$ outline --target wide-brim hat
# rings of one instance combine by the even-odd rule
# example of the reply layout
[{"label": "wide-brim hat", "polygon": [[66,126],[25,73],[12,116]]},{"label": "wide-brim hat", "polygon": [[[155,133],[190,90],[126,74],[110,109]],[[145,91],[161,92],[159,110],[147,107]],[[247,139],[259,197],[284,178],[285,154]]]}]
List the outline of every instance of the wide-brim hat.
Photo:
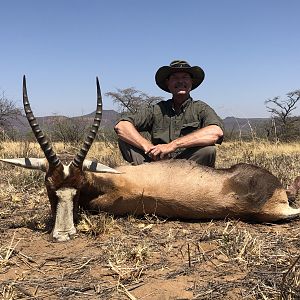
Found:
[{"label": "wide-brim hat", "polygon": [[171,62],[169,66],[166,66],[160,67],[156,73],[155,78],[156,84],[163,90],[167,92],[170,92],[167,86],[166,79],[168,79],[171,74],[178,72],[186,72],[190,74],[192,78],[192,90],[196,88],[201,84],[204,79],[205,75],[204,71],[199,66],[195,66],[191,67],[190,64],[185,61],[180,60],[176,60]]}]

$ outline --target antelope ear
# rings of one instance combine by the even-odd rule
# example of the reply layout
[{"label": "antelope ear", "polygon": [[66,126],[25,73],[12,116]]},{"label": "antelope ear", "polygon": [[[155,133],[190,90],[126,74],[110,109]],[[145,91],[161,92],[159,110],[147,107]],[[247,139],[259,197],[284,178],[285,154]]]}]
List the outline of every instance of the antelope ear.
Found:
[{"label": "antelope ear", "polygon": [[82,169],[84,170],[82,171],[88,171],[98,173],[111,173],[120,174],[122,173],[114,169],[97,162],[98,161],[84,160]]},{"label": "antelope ear", "polygon": [[41,158],[16,158],[14,159],[0,159],[0,161],[11,164],[17,166],[30,169],[40,170],[44,172],[46,172],[48,167],[48,165],[45,159]]}]

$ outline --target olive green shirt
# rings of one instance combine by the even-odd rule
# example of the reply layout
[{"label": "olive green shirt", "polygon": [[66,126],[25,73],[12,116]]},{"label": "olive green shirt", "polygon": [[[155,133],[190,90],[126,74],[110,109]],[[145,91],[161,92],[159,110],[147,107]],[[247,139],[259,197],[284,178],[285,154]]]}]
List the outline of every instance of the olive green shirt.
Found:
[{"label": "olive green shirt", "polygon": [[[198,129],[211,125],[218,125],[223,131],[223,124],[221,119],[209,105],[201,101],[194,101],[190,98],[184,102],[179,113],[176,113],[172,105],[172,99],[160,102],[151,106],[140,108],[138,112],[134,114],[128,113],[122,116],[118,121],[128,121],[132,123],[140,133],[145,131],[150,133],[152,142],[155,145],[168,143],[180,137],[188,134]],[[217,143],[221,144],[222,140],[221,138]]]}]

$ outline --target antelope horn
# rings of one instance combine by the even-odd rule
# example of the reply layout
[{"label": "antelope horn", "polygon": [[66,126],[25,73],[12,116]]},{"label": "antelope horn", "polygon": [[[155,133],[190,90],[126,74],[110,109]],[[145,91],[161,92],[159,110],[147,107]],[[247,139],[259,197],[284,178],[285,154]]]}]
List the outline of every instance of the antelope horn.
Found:
[{"label": "antelope horn", "polygon": [[40,146],[44,153],[46,158],[49,163],[49,166],[57,167],[57,166],[62,163],[60,161],[53,150],[51,145],[47,138],[40,128],[38,123],[35,117],[32,112],[28,98],[27,94],[26,81],[25,74],[23,77],[23,102],[25,114],[28,121],[37,140]]},{"label": "antelope horn", "polygon": [[102,116],[102,99],[100,87],[98,77],[96,77],[97,93],[97,106],[93,124],[87,137],[86,138],[82,147],[72,162],[72,165],[78,168],[82,168],[83,162],[84,161],[89,150],[95,138],[99,128]]}]

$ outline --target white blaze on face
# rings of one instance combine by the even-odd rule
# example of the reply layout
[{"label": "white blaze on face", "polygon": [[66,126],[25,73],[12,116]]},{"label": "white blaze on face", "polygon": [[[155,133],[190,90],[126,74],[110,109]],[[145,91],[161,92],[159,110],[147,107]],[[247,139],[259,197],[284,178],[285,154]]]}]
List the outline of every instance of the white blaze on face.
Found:
[{"label": "white blaze on face", "polygon": [[73,206],[74,208],[73,200],[76,194],[76,189],[70,188],[64,188],[56,191],[58,199],[55,222],[54,228],[52,232],[53,239],[59,242],[63,241],[67,241],[76,233],[76,229],[74,225],[73,216]]},{"label": "white blaze on face", "polygon": [[70,168],[71,162],[70,164],[66,166],[67,165],[63,165],[63,175],[65,180],[70,174]]}]

